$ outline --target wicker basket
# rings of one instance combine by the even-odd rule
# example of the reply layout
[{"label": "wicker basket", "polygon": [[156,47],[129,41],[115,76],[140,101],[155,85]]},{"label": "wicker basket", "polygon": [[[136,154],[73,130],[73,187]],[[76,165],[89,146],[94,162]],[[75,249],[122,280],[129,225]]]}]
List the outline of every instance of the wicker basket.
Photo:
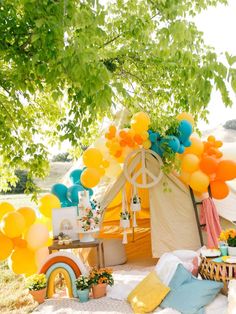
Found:
[{"label": "wicker basket", "polygon": [[201,257],[201,263],[199,268],[199,272],[202,278],[202,279],[206,279],[210,280],[219,281],[223,282],[224,286],[221,291],[223,294],[228,295],[228,285],[230,280],[236,278],[236,264],[229,264],[222,262],[223,263],[213,261],[212,258]]}]

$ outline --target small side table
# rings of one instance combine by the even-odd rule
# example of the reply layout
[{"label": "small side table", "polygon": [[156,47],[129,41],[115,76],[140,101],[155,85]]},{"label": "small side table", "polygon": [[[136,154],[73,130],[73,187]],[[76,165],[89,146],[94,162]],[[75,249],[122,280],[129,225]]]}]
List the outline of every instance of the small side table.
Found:
[{"label": "small side table", "polygon": [[213,261],[214,259],[215,258],[202,257],[201,255],[201,263],[199,267],[199,272],[203,280],[204,279],[219,281],[223,282],[224,286],[221,291],[223,294],[228,295],[228,284],[231,279],[235,279],[236,277],[236,263],[231,264],[229,263],[221,262],[217,262]]},{"label": "small side table", "polygon": [[[58,241],[54,240],[52,245],[48,247],[50,255],[54,250],[58,251],[64,249],[68,249],[87,248],[91,248],[95,247],[96,248],[97,258],[97,264],[98,270],[101,266],[104,267],[105,267],[105,265],[104,250],[103,241],[97,239],[91,242],[82,242],[79,240],[75,240],[71,243],[67,245],[60,245],[59,246]],[[101,257],[102,261],[100,259]]]}]

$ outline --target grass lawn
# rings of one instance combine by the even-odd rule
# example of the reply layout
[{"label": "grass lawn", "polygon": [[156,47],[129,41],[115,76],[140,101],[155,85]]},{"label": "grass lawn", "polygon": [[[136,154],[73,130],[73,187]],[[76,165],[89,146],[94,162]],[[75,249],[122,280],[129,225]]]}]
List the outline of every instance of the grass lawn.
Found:
[{"label": "grass lawn", "polygon": [[29,294],[27,289],[25,287],[24,281],[24,277],[20,275],[16,275],[10,270],[5,262],[1,262],[0,265],[0,312],[5,314],[10,313],[21,314],[26,313],[30,313],[36,308],[37,304]]}]

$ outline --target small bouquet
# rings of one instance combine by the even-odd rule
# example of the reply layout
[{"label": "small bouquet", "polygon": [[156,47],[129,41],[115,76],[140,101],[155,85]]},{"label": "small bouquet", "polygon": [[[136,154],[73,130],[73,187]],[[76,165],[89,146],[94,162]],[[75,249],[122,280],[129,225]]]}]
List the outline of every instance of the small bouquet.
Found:
[{"label": "small bouquet", "polygon": [[131,210],[134,212],[140,211],[141,209],[141,199],[142,198],[138,197],[139,196],[135,194],[132,198],[131,201]]},{"label": "small bouquet", "polygon": [[236,247],[236,230],[234,229],[228,229],[226,230],[221,232],[220,237],[219,236],[220,241],[222,241],[228,244],[229,247]]},{"label": "small bouquet", "polygon": [[79,219],[80,225],[84,232],[85,231],[91,231],[95,230],[98,226],[101,218],[101,211],[97,209],[87,208],[86,207],[84,216]]},{"label": "small bouquet", "polygon": [[75,281],[76,288],[79,290],[84,290],[89,289],[91,285],[90,278],[88,276],[80,275]]},{"label": "small bouquet", "polygon": [[105,284],[112,286],[114,284],[114,280],[112,274],[112,269],[106,268],[96,269],[98,268],[93,268],[90,272],[89,278],[92,285]]},{"label": "small bouquet", "polygon": [[26,287],[31,291],[38,291],[43,289],[47,287],[47,278],[45,274],[34,274],[26,279]]}]

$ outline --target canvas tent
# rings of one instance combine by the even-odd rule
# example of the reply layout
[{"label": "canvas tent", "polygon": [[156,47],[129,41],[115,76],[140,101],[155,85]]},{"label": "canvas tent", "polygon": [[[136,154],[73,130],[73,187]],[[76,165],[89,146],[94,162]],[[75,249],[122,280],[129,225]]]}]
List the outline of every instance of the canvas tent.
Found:
[{"label": "canvas tent", "polygon": [[[137,257],[159,257],[165,252],[177,249],[188,249],[197,250],[200,246],[200,240],[193,205],[188,187],[183,184],[176,176],[171,174],[163,176],[159,183],[146,190],[142,189],[137,189],[142,200],[142,209],[138,217],[138,228],[135,228],[135,241],[132,241],[132,230],[130,230],[129,242],[126,249],[128,258]],[[106,193],[100,193],[101,208],[105,211],[100,237],[104,238],[121,237],[121,231],[119,227],[119,215],[121,208],[121,200],[113,207],[109,205],[126,185],[126,191],[130,186],[127,181],[126,175],[123,171],[116,181],[108,189]],[[234,216],[231,209],[226,210],[221,206],[220,214],[222,226],[233,227],[232,221],[236,220],[236,213]],[[153,174],[158,176],[160,169],[159,161],[154,157],[149,155],[145,161],[147,169]],[[132,162],[136,165],[140,161],[133,158]],[[167,186],[170,191],[165,191],[164,186]]]}]

